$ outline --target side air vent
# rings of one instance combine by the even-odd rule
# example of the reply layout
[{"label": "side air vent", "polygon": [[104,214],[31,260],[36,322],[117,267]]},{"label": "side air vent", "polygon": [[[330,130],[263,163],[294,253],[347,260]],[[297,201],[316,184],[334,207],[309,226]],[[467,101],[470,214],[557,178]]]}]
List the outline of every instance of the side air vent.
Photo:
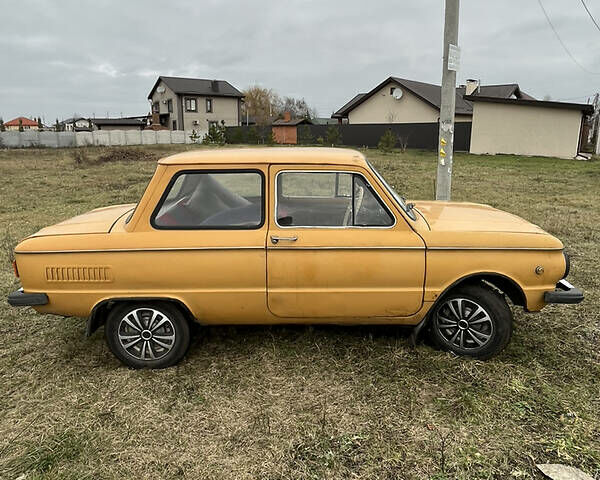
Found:
[{"label": "side air vent", "polygon": [[107,266],[46,266],[46,280],[49,282],[111,282],[112,280],[111,268]]}]

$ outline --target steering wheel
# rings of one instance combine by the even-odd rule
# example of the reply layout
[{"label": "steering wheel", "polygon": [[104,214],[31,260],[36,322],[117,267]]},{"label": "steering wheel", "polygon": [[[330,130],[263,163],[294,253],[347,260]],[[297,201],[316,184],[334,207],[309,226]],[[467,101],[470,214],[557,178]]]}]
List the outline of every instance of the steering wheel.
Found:
[{"label": "steering wheel", "polygon": [[[364,187],[357,187],[357,191],[355,195],[356,203],[356,215],[360,211],[363,202],[364,196]],[[343,221],[343,226],[347,226],[350,224],[351,220],[353,206],[353,202],[351,198],[345,213]]]}]

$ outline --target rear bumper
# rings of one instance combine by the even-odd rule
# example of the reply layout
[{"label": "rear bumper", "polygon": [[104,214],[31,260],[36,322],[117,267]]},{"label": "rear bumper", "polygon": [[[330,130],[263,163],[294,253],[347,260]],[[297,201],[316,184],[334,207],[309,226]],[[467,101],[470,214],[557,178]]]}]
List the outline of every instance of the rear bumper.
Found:
[{"label": "rear bumper", "polygon": [[564,279],[562,279],[556,284],[556,288],[552,291],[546,291],[544,294],[544,300],[546,303],[569,304],[576,304],[582,302],[584,298],[584,295],[582,291],[574,286]]},{"label": "rear bumper", "polygon": [[8,295],[8,303],[12,306],[18,307],[29,306],[37,306],[46,305],[48,302],[48,296],[44,293],[25,293],[22,288]]}]

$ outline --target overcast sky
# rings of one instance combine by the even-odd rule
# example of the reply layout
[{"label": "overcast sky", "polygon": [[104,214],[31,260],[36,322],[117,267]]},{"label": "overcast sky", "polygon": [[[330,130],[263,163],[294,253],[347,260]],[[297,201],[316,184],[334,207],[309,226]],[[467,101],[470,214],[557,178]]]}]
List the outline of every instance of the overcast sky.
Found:
[{"label": "overcast sky", "polygon": [[[272,88],[283,96],[304,97],[323,116],[328,116],[357,93],[368,91],[390,75],[440,84],[444,0],[371,0],[262,1],[154,0],[2,1],[0,60],[0,114],[5,121],[19,115],[44,117],[47,123],[72,115],[121,116],[145,114],[150,110],[146,97],[159,74],[227,80],[240,90],[254,84]],[[462,84],[466,78],[480,78],[484,84],[517,82],[530,95],[583,102],[600,88],[600,31],[596,30],[579,0],[542,0],[563,41],[581,65],[599,75],[586,73],[567,56],[546,21],[537,0],[462,0],[459,33],[462,56],[458,80]],[[585,0],[593,14],[600,22],[600,0]]]}]

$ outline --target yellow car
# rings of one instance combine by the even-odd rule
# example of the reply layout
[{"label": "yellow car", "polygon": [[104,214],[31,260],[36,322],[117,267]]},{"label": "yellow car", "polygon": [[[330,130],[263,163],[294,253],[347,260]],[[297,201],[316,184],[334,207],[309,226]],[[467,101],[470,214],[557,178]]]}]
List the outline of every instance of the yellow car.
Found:
[{"label": "yellow car", "polygon": [[561,241],[519,217],[482,204],[426,201],[407,204],[360,153],[349,149],[271,148],[192,151],[163,158],[139,203],[100,208],[46,228],[23,240],[15,249],[15,269],[23,287],[7,299],[12,306],[31,306],[41,313],[86,317],[88,336],[105,322],[105,337],[112,352],[128,366],[156,368],[171,366],[183,357],[189,345],[191,321],[206,325],[309,323],[414,325],[414,337],[426,325],[438,346],[459,354],[486,359],[502,350],[511,338],[512,316],[505,298],[529,311],[539,311],[548,303],[580,303],[584,294],[565,280],[570,266]]}]

